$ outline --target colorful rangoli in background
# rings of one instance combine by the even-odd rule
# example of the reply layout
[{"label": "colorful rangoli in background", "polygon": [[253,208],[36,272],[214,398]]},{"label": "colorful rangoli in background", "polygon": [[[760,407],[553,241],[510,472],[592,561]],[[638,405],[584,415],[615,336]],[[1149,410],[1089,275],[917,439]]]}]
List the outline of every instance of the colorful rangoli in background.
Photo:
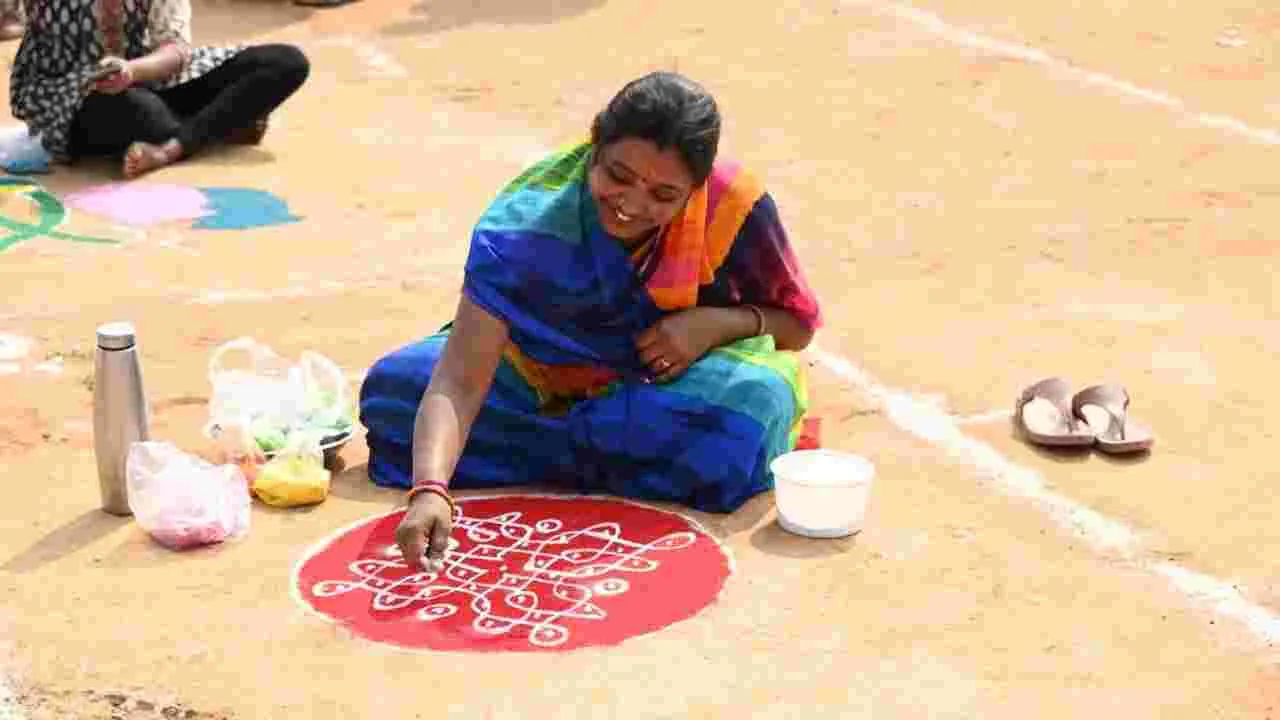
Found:
[{"label": "colorful rangoli in background", "polygon": [[294,591],[308,607],[366,639],[406,648],[448,651],[560,651],[589,646],[613,645],[693,616],[716,599],[731,571],[730,558],[718,542],[687,518],[633,503],[603,498],[516,495],[461,499],[445,567],[440,573],[410,571],[393,539],[402,511],[365,520],[317,544],[295,568]]},{"label": "colorful rangoli in background", "polygon": [[145,183],[114,183],[75,192],[61,199],[32,179],[19,176],[0,176],[0,191],[12,198],[21,198],[32,206],[16,214],[10,206],[0,207],[0,252],[24,241],[41,237],[97,244],[119,244],[121,239],[68,232],[61,229],[69,216],[69,208],[125,226],[140,228],[175,222],[188,222],[193,229],[204,230],[251,229],[296,222],[300,220],[282,199],[266,191],[243,188],[195,188],[173,185]]},{"label": "colorful rangoli in background", "polygon": [[66,207],[58,198],[37,183],[25,178],[4,175],[0,180],[0,192],[29,200],[34,206],[34,218],[15,219],[6,213],[0,213],[0,252],[21,242],[40,237],[100,244],[113,244],[120,241],[114,239],[93,237],[64,232],[57,230],[67,218],[68,214]]},{"label": "colorful rangoli in background", "polygon": [[68,195],[66,201],[68,205],[81,211],[104,217],[125,225],[143,227],[178,221],[195,221],[192,227],[196,229],[248,229],[295,222],[301,219],[292,214],[284,201],[266,191],[241,188],[194,188],[176,185],[143,183],[115,183],[91,188]]}]

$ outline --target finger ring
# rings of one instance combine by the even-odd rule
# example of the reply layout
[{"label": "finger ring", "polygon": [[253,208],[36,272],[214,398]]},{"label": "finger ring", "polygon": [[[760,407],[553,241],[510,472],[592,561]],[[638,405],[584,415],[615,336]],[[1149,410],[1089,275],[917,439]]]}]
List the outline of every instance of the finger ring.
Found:
[{"label": "finger ring", "polygon": [[665,370],[671,367],[671,363],[667,359],[663,358],[660,361],[660,369]]}]

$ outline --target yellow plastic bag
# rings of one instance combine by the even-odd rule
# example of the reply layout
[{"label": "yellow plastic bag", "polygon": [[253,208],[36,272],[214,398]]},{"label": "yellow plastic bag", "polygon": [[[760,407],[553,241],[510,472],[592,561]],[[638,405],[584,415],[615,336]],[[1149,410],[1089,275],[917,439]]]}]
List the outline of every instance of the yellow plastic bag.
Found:
[{"label": "yellow plastic bag", "polygon": [[259,469],[252,485],[253,494],[266,504],[277,507],[291,507],[316,504],[325,501],[330,487],[331,473],[324,466],[318,436],[299,434],[288,446]]}]

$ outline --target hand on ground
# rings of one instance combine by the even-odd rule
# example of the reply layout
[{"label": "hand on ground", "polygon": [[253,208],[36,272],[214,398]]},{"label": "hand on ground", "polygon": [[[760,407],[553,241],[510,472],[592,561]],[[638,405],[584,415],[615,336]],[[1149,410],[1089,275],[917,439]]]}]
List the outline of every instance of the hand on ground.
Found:
[{"label": "hand on ground", "polygon": [[451,507],[445,499],[433,493],[423,492],[414,497],[396,531],[397,543],[405,561],[411,570],[439,572],[443,567],[453,520]]}]

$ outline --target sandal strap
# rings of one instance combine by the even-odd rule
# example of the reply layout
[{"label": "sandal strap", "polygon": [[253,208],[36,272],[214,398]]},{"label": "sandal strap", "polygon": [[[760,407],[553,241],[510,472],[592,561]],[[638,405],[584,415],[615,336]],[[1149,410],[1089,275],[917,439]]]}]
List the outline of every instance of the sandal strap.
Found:
[{"label": "sandal strap", "polygon": [[1066,420],[1068,429],[1073,432],[1077,430],[1078,422],[1071,405],[1071,387],[1064,378],[1052,377],[1040,381],[1026,388],[1021,394],[1017,403],[1015,412],[1019,418],[1024,407],[1035,399],[1043,399],[1053,404]]},{"label": "sandal strap", "polygon": [[1071,405],[1072,412],[1075,416],[1083,417],[1081,412],[1084,406],[1091,405],[1103,408],[1110,417],[1113,425],[1118,426],[1120,440],[1125,440],[1127,409],[1130,403],[1130,397],[1125,388],[1119,385],[1111,384],[1100,384],[1083,389],[1072,398]]}]

